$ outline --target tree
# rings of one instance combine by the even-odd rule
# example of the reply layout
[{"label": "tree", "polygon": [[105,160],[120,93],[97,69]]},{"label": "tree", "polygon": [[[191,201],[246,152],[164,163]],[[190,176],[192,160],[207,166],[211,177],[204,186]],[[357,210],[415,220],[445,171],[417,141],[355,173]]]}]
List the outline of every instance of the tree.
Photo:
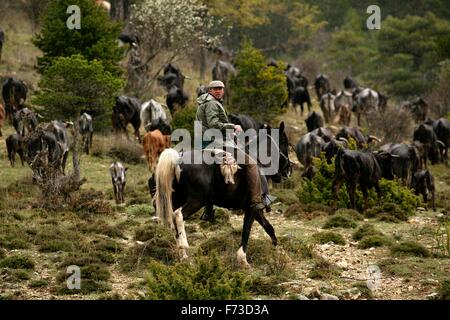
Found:
[{"label": "tree", "polygon": [[365,21],[355,10],[349,9],[345,16],[345,22],[339,30],[331,34],[331,38],[328,46],[326,50],[326,55],[331,67],[335,70],[339,70],[344,74],[355,76],[363,75],[366,71],[370,70],[370,63],[376,53],[375,39],[369,30],[365,29]]},{"label": "tree", "polygon": [[387,17],[382,23],[382,27],[378,36],[378,56],[375,62],[375,66],[385,66],[382,68],[378,68],[379,71],[373,74],[373,78],[379,81],[387,84],[386,89],[388,93],[397,95],[406,98],[426,93],[432,86],[434,81],[438,65],[442,56],[442,44],[439,42],[450,33],[450,21],[439,19],[433,14],[429,12],[422,17],[416,16],[407,16],[403,19],[395,18],[391,16]]},{"label": "tree", "polygon": [[111,112],[114,102],[114,97],[117,96],[123,84],[121,79],[115,77],[109,72],[105,70],[101,62],[96,60],[90,61],[80,55],[74,55],[70,57],[60,57],[54,60],[53,64],[45,71],[39,85],[40,89],[37,94],[33,99],[33,103],[44,108],[40,113],[48,120],[57,119],[69,119],[73,120],[77,118],[81,111],[85,110],[93,115],[96,129],[105,129],[109,124]]},{"label": "tree", "polygon": [[[33,42],[37,47],[43,51],[44,55],[38,58],[38,68],[42,74],[51,64],[55,58],[62,56],[66,57],[75,54],[81,54],[89,60],[97,59],[101,61],[106,70],[118,76],[121,72],[118,63],[122,57],[122,49],[118,47],[117,41],[121,28],[121,24],[111,21],[105,11],[92,0],[52,0],[48,5],[43,21],[42,30],[40,34],[33,38]],[[70,16],[67,12],[67,8],[72,5],[76,5],[80,8],[81,16],[81,29],[69,29],[66,24],[67,20]]]},{"label": "tree", "polygon": [[[133,33],[139,36],[140,42],[140,63],[134,66],[133,69],[142,71],[140,76],[150,80],[144,82],[147,86],[153,83],[162,68],[157,68],[157,72],[154,72],[155,66],[149,64],[165,54],[164,62],[169,63],[179,56],[188,52],[194,47],[198,49],[197,45],[206,46],[210,45],[217,41],[219,37],[212,37],[210,33],[214,22],[212,18],[209,14],[206,6],[202,4],[201,0],[143,0],[141,4],[132,6],[133,10],[130,19],[129,26]],[[149,67],[149,71],[145,70],[145,67]],[[153,76],[149,75],[153,71]],[[137,88],[142,91],[143,88]]]},{"label": "tree", "polygon": [[237,112],[244,113],[252,116],[259,120],[270,121],[283,111],[281,107],[287,99],[287,94],[286,77],[284,73],[284,66],[281,62],[279,67],[267,67],[265,59],[262,53],[253,47],[250,42],[245,42],[242,47],[237,56],[236,67],[239,72],[236,76],[231,78],[230,82],[231,100],[231,109]]}]

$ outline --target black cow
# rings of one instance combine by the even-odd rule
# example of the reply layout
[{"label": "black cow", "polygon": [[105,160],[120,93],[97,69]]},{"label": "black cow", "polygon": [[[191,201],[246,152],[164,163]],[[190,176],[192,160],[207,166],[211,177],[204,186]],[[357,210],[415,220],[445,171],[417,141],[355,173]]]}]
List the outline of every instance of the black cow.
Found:
[{"label": "black cow", "polygon": [[6,140],[6,144],[8,156],[8,158],[10,161],[11,166],[14,167],[15,165],[15,153],[19,154],[21,161],[23,167],[24,163],[24,156],[22,147],[23,139],[21,135],[17,134],[13,134],[9,136],[8,136]]},{"label": "black cow", "polygon": [[325,142],[322,138],[315,134],[310,132],[300,138],[300,139],[296,145],[295,149],[297,157],[299,162],[303,164],[306,169],[312,164],[312,157],[319,157]]},{"label": "black cow", "polygon": [[131,123],[135,131],[134,133],[137,139],[141,142],[139,133],[139,129],[141,124],[141,120],[140,116],[141,106],[140,102],[135,98],[124,96],[117,96],[116,99],[116,103],[114,107],[113,106],[112,121],[113,127],[116,132],[124,131],[128,138],[128,134],[126,129],[129,123]]},{"label": "black cow", "polygon": [[2,50],[4,42],[4,31],[0,29],[0,61],[1,63],[2,54]]},{"label": "black cow", "polygon": [[201,85],[198,86],[196,90],[197,97],[202,96],[200,95],[204,94],[208,92],[208,90],[207,86],[201,84]]},{"label": "black cow", "polygon": [[113,162],[109,168],[113,186],[113,188],[116,204],[120,204],[125,202],[124,197],[125,188],[126,182],[126,172],[128,168],[124,167],[121,162]]},{"label": "black cow", "polygon": [[370,142],[375,141],[382,142],[377,137],[370,135],[364,135],[361,130],[357,127],[349,127],[345,126],[340,129],[336,135],[336,139],[343,138],[347,139],[348,141],[351,137],[352,138],[356,141],[358,148],[363,148],[365,144],[372,143]]},{"label": "black cow", "polygon": [[25,160],[33,170],[33,177],[35,180],[36,175],[42,177],[41,164],[44,164],[64,174],[63,166],[65,165],[64,160],[66,153],[62,145],[58,142],[57,138],[53,132],[47,131],[41,128],[37,128],[35,132],[23,138],[23,151]]},{"label": "black cow", "polygon": [[24,136],[32,132],[36,129],[38,122],[37,123],[37,118],[34,112],[27,108],[22,108],[24,109],[19,110],[14,113],[13,122],[13,126],[18,134]]},{"label": "black cow", "polygon": [[440,151],[441,161],[448,165],[448,149],[450,146],[450,123],[447,119],[443,118],[441,118],[433,122],[432,126],[438,140],[442,142],[444,144],[439,144]]},{"label": "black cow", "polygon": [[225,61],[219,60],[217,60],[216,63],[212,69],[212,80],[219,80],[223,82],[227,90],[225,90],[224,99],[227,104],[229,101],[229,87],[228,85],[229,79],[237,74],[237,72],[234,66],[230,63]]},{"label": "black cow", "polygon": [[386,111],[387,105],[389,98],[390,97],[377,91],[378,95],[378,106],[379,110],[383,112]]},{"label": "black cow", "polygon": [[413,139],[415,141],[420,141],[423,145],[423,151],[422,156],[425,168],[427,168],[427,159],[429,158],[432,164],[436,164],[439,159],[439,146],[445,146],[445,144],[437,138],[437,137],[432,126],[428,124],[422,123],[414,130]]},{"label": "black cow", "polygon": [[413,118],[417,123],[425,121],[427,117],[429,110],[429,105],[423,98],[419,97],[412,101],[408,101],[404,102],[403,103],[401,107],[407,110],[411,113]]},{"label": "black cow", "polygon": [[169,123],[163,119],[161,118],[157,118],[159,119],[152,120],[152,121],[149,127],[148,131],[152,131],[157,129],[164,135],[171,135],[172,129]]},{"label": "black cow", "polygon": [[58,154],[61,152],[61,159],[58,159],[62,173],[65,174],[65,168],[68,155],[69,147],[69,140],[68,131],[65,123],[57,120],[53,120],[48,124],[44,126],[44,131],[52,133],[55,137],[56,143],[61,151],[58,150],[56,151]]},{"label": "black cow", "polygon": [[163,76],[159,76],[158,79],[159,84],[164,87],[168,92],[172,86],[175,86],[183,90],[184,86],[184,79],[187,77],[182,74],[182,73],[180,68],[170,63],[169,63],[164,66],[163,71]]},{"label": "black cow", "polygon": [[[374,187],[378,195],[378,202],[380,202],[381,196],[381,191],[379,185],[379,180],[383,177],[389,179],[393,179],[392,166],[392,156],[388,153],[373,153],[369,151],[357,151],[344,149],[340,149],[336,155],[335,164],[335,173],[332,186],[333,199],[336,199],[340,187],[343,182],[347,182],[348,186],[348,192],[352,208],[356,210],[356,200],[355,195],[356,191],[356,187],[359,183],[365,202],[365,208],[367,208],[368,189]],[[334,202],[333,207],[336,207]]]},{"label": "black cow", "polygon": [[331,91],[331,87],[330,82],[327,76],[322,74],[319,74],[316,78],[314,83],[318,101],[320,101],[321,97],[325,94]]},{"label": "black cow", "polygon": [[86,113],[84,113],[80,116],[79,123],[79,132],[82,138],[83,144],[83,149],[86,154],[89,154],[89,149],[92,148],[93,132],[93,121],[92,116]]},{"label": "black cow", "polygon": [[414,173],[418,170],[420,163],[420,154],[418,149],[415,145],[411,144],[399,143],[401,144],[387,144],[380,147],[380,151],[388,152],[391,154],[396,156],[393,160],[393,171],[394,175],[402,179],[402,180],[405,185],[409,185],[412,177]]},{"label": "black cow", "polygon": [[293,94],[292,99],[292,103],[295,111],[297,110],[295,106],[300,105],[301,109],[301,115],[303,114],[304,108],[304,103],[306,103],[308,107],[308,112],[310,112],[312,106],[309,93],[306,87],[300,86],[295,88]]},{"label": "black cow", "polygon": [[335,138],[333,134],[329,129],[322,127],[315,129],[314,130],[310,132],[320,137],[326,142],[328,142]]},{"label": "black cow", "polygon": [[10,124],[12,124],[13,118],[14,113],[18,110],[22,109],[24,103],[26,99],[28,90],[27,87],[23,81],[19,80],[9,77],[4,81],[2,89],[2,94],[5,105],[6,116],[9,120]]},{"label": "black cow", "polygon": [[435,189],[434,178],[428,170],[423,170],[418,172],[413,175],[412,179],[411,188],[415,190],[416,195],[421,194],[425,203],[427,204],[428,196],[430,192],[432,196],[432,202],[433,210],[436,210],[435,203]]},{"label": "black cow", "polygon": [[318,128],[323,127],[324,123],[323,118],[320,114],[314,111],[310,113],[309,112],[308,116],[305,121],[308,131],[309,132],[313,131],[313,130]]},{"label": "black cow", "polygon": [[139,40],[137,36],[131,34],[127,34],[123,33],[119,35],[119,40],[123,43],[127,43],[131,46],[135,48],[137,48],[139,45]]},{"label": "black cow", "polygon": [[348,146],[348,141],[344,138],[340,138],[339,140],[332,138],[331,140],[325,143],[322,149],[325,154],[325,158],[326,158],[328,164],[332,164],[332,158],[337,154],[340,149],[349,147]]},{"label": "black cow", "polygon": [[172,115],[175,112],[177,107],[184,107],[189,99],[188,95],[184,92],[181,88],[174,85],[175,86],[171,86],[166,97],[166,103]]},{"label": "black cow", "polygon": [[346,76],[343,81],[344,88],[350,90],[355,88],[359,86],[357,84],[350,76]]}]

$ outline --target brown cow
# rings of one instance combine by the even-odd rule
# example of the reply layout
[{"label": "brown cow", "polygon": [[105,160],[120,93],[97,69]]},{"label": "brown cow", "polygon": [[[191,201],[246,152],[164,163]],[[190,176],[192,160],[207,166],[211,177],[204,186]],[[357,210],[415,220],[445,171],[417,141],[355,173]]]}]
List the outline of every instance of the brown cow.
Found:
[{"label": "brown cow", "polygon": [[5,110],[2,104],[0,102],[0,136],[2,136],[2,131],[1,131],[3,124],[3,122],[5,118]]},{"label": "brown cow", "polygon": [[160,130],[157,129],[146,133],[143,139],[143,147],[146,159],[147,159],[150,172],[154,172],[156,168],[157,161],[160,155],[165,149],[170,147],[170,135],[163,135]]}]

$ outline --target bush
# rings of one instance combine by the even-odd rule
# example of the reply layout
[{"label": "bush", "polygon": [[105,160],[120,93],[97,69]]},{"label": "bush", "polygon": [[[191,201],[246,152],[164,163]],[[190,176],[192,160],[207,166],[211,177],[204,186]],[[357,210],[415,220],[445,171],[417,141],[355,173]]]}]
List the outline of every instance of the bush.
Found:
[{"label": "bush", "polygon": [[422,257],[426,257],[425,258],[430,256],[430,252],[422,245],[418,243],[414,242],[403,242],[398,245],[393,246],[391,249],[392,254],[397,256],[406,255]]},{"label": "bush", "polygon": [[363,239],[364,238],[369,236],[382,235],[382,234],[380,231],[376,230],[374,226],[370,224],[366,224],[362,226],[354,233],[353,232],[352,239],[358,241]]},{"label": "bush", "polygon": [[333,264],[321,257],[319,257],[312,268],[313,269],[309,272],[308,276],[313,279],[329,279],[340,274],[339,268]]},{"label": "bush", "polygon": [[437,299],[442,300],[450,300],[450,280],[448,279],[447,279],[442,282],[438,291],[438,295]]},{"label": "bush", "polygon": [[143,149],[140,144],[134,143],[130,143],[130,141],[124,138],[120,138],[114,140],[113,144],[110,149],[105,154],[115,160],[119,160],[125,164],[139,164],[145,162],[144,156]]},{"label": "bush", "polygon": [[379,247],[391,244],[390,240],[386,237],[382,235],[370,235],[372,236],[367,236],[362,239],[358,244],[358,248],[361,249],[365,249],[373,247]]},{"label": "bush", "polygon": [[115,103],[114,97],[118,95],[120,89],[123,85],[122,80],[114,76],[103,68],[105,67],[98,60],[90,61],[80,55],[73,55],[69,57],[60,57],[55,59],[52,64],[44,73],[42,78],[39,83],[40,90],[32,101],[36,105],[45,107],[38,112],[43,115],[46,121],[55,119],[74,120],[78,117],[81,111],[85,110],[93,116],[93,124],[95,130],[105,130],[111,127],[111,119],[112,109]]},{"label": "bush", "polygon": [[236,58],[236,67],[239,71],[238,74],[230,79],[231,105],[231,109],[236,112],[250,115],[261,121],[271,121],[278,115],[282,113],[282,105],[287,99],[286,77],[284,73],[284,66],[280,62],[280,67],[268,67],[262,53],[256,49],[248,42],[244,42]]},{"label": "bush", "polygon": [[340,234],[332,232],[320,232],[315,234],[314,233],[313,237],[317,242],[321,244],[325,244],[331,242],[338,245],[345,245],[346,241],[344,239]]},{"label": "bush", "polygon": [[146,298],[150,299],[169,300],[237,300],[250,298],[249,289],[250,284],[244,273],[230,271],[221,261],[218,255],[215,254],[210,257],[196,257],[192,263],[186,262],[178,263],[172,266],[167,266],[158,262],[154,261],[149,265],[148,287]]},{"label": "bush", "polygon": [[[50,2],[45,11],[41,33],[33,39],[33,43],[44,53],[42,57],[38,57],[38,67],[41,72],[46,70],[58,57],[66,57],[75,54],[80,54],[90,61],[97,59],[104,65],[107,71],[119,76],[121,72],[117,62],[121,61],[123,49],[117,46],[117,39],[120,34],[122,28],[121,24],[110,19],[103,9],[97,5],[91,0],[59,0]],[[80,29],[72,30],[65,25],[68,18],[67,9],[70,5],[75,5],[79,6],[82,15]]]},{"label": "bush", "polygon": [[172,123],[172,128],[173,130],[178,129],[185,129],[189,131],[191,138],[191,146],[195,145],[194,144],[194,122],[196,119],[197,106],[188,106],[186,107],[178,110],[174,113]]},{"label": "bush", "polygon": [[[332,191],[332,184],[335,170],[334,161],[330,164],[327,164],[326,160],[322,154],[320,158],[313,158],[313,163],[317,170],[315,177],[311,180],[306,179],[301,182],[301,185],[297,192],[300,202],[307,204],[312,202],[329,206],[333,204]],[[381,202],[386,203],[393,203],[397,204],[403,216],[408,216],[413,214],[416,207],[421,204],[420,198],[414,194],[411,190],[406,187],[402,186],[398,180],[391,181],[384,179],[380,179],[380,188],[382,193]],[[347,208],[351,205],[347,190],[346,184],[343,184],[338,193],[335,204],[337,208]],[[368,193],[368,206],[373,207],[377,205],[378,201],[378,197],[374,189],[370,189]],[[356,206],[360,211],[364,205],[362,193],[358,187],[356,193]]]},{"label": "bush", "polygon": [[24,255],[15,255],[7,257],[0,261],[0,267],[6,268],[17,269],[33,269],[35,264],[34,263],[32,259]]},{"label": "bush", "polygon": [[328,219],[323,227],[325,229],[342,227],[343,228],[355,228],[357,225],[355,221],[350,217],[346,215],[340,214],[336,214]]}]

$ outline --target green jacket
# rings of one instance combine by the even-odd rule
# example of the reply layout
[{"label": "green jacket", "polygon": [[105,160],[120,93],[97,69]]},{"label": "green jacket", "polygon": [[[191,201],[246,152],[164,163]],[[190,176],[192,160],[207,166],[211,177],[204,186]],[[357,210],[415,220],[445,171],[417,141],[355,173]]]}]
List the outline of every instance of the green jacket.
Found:
[{"label": "green jacket", "polygon": [[218,129],[224,133],[226,129],[234,129],[234,124],[230,123],[227,116],[226,112],[222,105],[221,101],[218,101],[215,97],[208,93],[206,93],[197,98],[198,107],[196,115],[196,120],[201,121],[202,125],[202,130],[203,134],[207,129],[213,128]]}]

